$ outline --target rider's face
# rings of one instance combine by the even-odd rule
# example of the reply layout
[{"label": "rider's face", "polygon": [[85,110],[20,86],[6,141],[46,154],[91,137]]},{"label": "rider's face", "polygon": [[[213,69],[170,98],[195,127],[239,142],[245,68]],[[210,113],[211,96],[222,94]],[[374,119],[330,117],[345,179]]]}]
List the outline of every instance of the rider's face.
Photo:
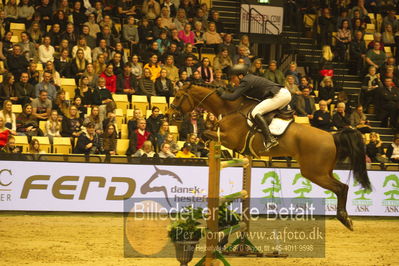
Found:
[{"label": "rider's face", "polygon": [[240,81],[240,80],[239,76],[235,75],[232,76],[230,82],[231,80],[232,85],[237,86],[239,85]]}]

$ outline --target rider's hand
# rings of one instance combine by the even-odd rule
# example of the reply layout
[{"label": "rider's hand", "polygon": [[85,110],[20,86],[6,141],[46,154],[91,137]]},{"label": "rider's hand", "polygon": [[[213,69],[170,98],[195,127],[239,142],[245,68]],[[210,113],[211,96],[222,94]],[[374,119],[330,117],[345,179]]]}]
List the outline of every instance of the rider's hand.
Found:
[{"label": "rider's hand", "polygon": [[220,97],[224,92],[225,91],[224,88],[220,88],[222,87],[216,89],[216,95],[217,93]]}]

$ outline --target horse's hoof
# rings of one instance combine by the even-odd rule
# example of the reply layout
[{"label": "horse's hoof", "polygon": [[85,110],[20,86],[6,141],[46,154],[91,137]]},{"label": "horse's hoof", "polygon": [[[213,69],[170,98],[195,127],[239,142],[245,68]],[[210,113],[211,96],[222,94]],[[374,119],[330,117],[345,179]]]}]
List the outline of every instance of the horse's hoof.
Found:
[{"label": "horse's hoof", "polygon": [[353,226],[352,220],[350,219],[346,213],[344,215],[340,215],[337,217],[340,222],[346,227],[350,230],[353,231],[354,231]]}]

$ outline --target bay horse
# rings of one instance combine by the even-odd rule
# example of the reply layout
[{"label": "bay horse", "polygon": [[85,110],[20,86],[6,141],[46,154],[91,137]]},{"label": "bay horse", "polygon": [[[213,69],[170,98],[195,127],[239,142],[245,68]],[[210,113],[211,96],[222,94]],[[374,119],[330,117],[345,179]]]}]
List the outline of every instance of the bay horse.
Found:
[{"label": "bay horse", "polygon": [[245,97],[241,97],[233,101],[222,100],[216,93],[216,87],[202,84],[188,84],[178,91],[167,113],[172,116],[178,113],[186,114],[200,107],[220,118],[219,123],[219,132],[205,130],[204,135],[211,139],[216,140],[220,139],[223,146],[239,152],[244,150],[245,146],[251,146],[252,155],[278,157],[289,156],[297,160],[300,166],[300,171],[303,176],[319,186],[336,194],[338,200],[337,207],[337,219],[349,229],[353,231],[353,224],[347,213],[346,206],[348,186],[333,177],[333,170],[337,161],[349,158],[354,177],[364,189],[371,189],[371,185],[367,174],[363,139],[359,131],[348,128],[338,132],[333,135],[327,132],[305,124],[291,123],[285,133],[279,137],[279,145],[265,153],[261,133],[256,133],[252,141],[247,145],[246,139],[250,128],[247,123],[247,113],[259,102]]}]

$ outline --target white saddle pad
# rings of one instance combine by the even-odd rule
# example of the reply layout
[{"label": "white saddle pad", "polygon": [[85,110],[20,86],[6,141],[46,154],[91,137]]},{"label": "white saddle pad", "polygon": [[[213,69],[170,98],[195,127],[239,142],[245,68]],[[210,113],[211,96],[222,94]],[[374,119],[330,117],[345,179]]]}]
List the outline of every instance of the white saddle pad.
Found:
[{"label": "white saddle pad", "polygon": [[288,120],[284,120],[279,118],[274,118],[270,124],[269,127],[270,131],[273,135],[278,136],[282,135],[293,120],[293,119]]}]

